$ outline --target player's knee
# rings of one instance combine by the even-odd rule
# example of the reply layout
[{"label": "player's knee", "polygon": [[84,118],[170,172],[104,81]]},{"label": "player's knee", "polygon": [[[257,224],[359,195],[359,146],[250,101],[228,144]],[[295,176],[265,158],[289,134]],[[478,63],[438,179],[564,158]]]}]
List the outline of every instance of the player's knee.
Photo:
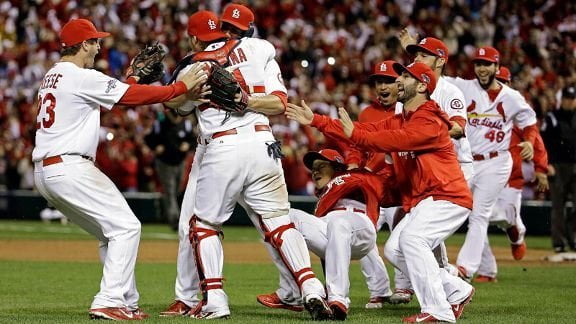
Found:
[{"label": "player's knee", "polygon": [[409,229],[405,229],[400,233],[399,242],[399,246],[402,251],[404,251],[407,249],[413,250],[416,248],[422,248],[431,249],[431,247],[427,244],[427,240],[418,232],[410,231]]},{"label": "player's knee", "polygon": [[397,257],[400,252],[399,249],[398,241],[396,240],[388,240],[385,245],[384,248],[384,255],[386,259],[394,265],[397,264]]}]

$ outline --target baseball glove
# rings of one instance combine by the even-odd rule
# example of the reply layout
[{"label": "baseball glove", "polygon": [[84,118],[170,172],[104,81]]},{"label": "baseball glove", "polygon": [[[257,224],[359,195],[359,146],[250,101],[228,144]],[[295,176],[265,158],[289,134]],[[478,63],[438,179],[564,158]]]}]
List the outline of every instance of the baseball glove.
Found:
[{"label": "baseball glove", "polygon": [[[210,87],[211,93],[208,97],[213,105],[221,109],[231,113],[244,113],[247,107],[248,101],[248,94],[243,90],[238,82],[232,74],[220,66],[215,64],[212,68],[207,83]],[[236,99],[237,95],[239,98],[238,102]]]},{"label": "baseball glove", "polygon": [[166,54],[161,45],[156,42],[155,44],[149,45],[140,51],[132,60],[128,69],[127,77],[134,76],[140,77],[138,83],[143,84],[149,84],[160,80],[164,74],[164,68],[162,62]]}]

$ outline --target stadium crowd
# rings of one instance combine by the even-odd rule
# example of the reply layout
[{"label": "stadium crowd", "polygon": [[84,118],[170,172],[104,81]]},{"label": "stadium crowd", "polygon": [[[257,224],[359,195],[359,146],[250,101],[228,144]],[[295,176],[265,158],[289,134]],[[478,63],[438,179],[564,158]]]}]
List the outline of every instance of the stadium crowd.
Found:
[{"label": "stadium crowd", "polygon": [[[290,101],[295,102],[305,99],[316,111],[336,117],[337,107],[344,106],[355,116],[374,98],[367,79],[374,62],[392,58],[406,64],[410,59],[400,46],[396,35],[405,26],[421,37],[432,36],[442,39],[449,46],[450,57],[446,74],[470,78],[474,76],[469,58],[477,46],[492,45],[500,51],[502,64],[510,68],[513,78],[512,87],[522,92],[542,120],[548,111],[558,108],[561,89],[576,82],[576,5],[569,1],[536,0],[530,1],[502,1],[446,0],[430,1],[338,0],[255,0],[243,2],[252,8],[256,15],[257,37],[266,38],[276,46],[278,58],[289,93]],[[166,60],[166,81],[176,62],[187,54],[186,27],[188,16],[199,9],[208,9],[219,13],[227,1],[146,0],[86,1],[63,0],[29,1],[12,0],[0,2],[0,189],[33,189],[33,165],[30,158],[34,139],[36,111],[36,93],[42,76],[59,58],[58,33],[64,22],[75,17],[88,17],[98,28],[112,33],[114,37],[105,38],[96,68],[120,79],[130,60],[144,44],[158,40],[170,50]],[[154,168],[154,152],[146,144],[144,138],[153,126],[155,120],[165,118],[162,105],[150,105],[125,110],[117,109],[102,114],[101,142],[97,156],[98,165],[124,191],[152,191],[161,190]],[[301,157],[309,150],[317,149],[324,140],[318,132],[309,128],[303,128],[280,115],[272,118],[274,132],[283,142],[285,175],[290,193],[304,195],[314,192]]]}]

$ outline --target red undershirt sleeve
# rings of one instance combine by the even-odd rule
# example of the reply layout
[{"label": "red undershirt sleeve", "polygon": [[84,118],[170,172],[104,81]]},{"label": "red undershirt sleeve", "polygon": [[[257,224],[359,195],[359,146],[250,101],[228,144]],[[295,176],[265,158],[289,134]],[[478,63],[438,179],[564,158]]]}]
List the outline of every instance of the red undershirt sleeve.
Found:
[{"label": "red undershirt sleeve", "polygon": [[122,97],[117,104],[130,106],[151,104],[164,102],[186,93],[187,89],[185,84],[181,81],[179,81],[171,85],[165,86],[156,86],[135,84],[131,84],[126,92]]}]

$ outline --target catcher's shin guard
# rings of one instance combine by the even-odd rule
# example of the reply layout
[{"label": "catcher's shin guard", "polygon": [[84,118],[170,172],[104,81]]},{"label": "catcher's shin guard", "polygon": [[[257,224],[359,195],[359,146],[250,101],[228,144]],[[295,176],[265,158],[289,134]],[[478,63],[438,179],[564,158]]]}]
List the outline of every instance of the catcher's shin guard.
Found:
[{"label": "catcher's shin guard", "polygon": [[265,218],[259,217],[259,222],[265,236],[265,241],[275,248],[283,262],[291,273],[303,296],[310,293],[314,293],[324,297],[325,296],[324,287],[316,277],[311,267],[310,258],[305,241],[301,234],[296,230],[294,224],[289,221],[288,215],[271,218]]},{"label": "catcher's shin guard", "polygon": [[[222,232],[203,222],[195,215],[190,219],[190,241],[192,245],[197,269],[200,282],[200,287],[203,297],[201,302],[201,306],[197,307],[196,311],[214,311],[224,308],[228,309],[227,297],[223,290],[223,279],[222,275],[223,261],[223,252],[220,236]],[[217,293],[213,294],[208,293],[212,290],[221,290]],[[208,301],[208,295],[217,299]]]}]

